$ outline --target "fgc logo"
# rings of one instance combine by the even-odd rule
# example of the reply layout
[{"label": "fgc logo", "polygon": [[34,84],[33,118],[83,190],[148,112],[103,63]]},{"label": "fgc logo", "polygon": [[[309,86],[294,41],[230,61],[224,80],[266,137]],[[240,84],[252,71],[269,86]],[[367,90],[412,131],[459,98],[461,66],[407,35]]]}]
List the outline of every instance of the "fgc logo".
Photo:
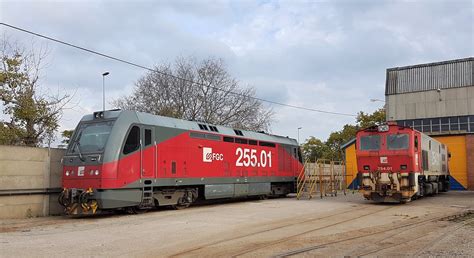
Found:
[{"label": "fgc logo", "polygon": [[207,147],[203,147],[203,162],[211,162],[214,160],[222,161],[223,159],[223,154],[215,153],[212,152],[212,148]]}]

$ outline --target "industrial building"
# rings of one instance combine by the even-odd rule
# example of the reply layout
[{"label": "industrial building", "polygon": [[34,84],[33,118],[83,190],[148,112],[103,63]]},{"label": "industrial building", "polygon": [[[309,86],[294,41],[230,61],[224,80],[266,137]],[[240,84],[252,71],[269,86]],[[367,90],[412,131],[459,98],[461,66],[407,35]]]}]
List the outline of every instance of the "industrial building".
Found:
[{"label": "industrial building", "polygon": [[[386,121],[394,121],[403,126],[408,126],[427,134],[448,146],[451,156],[449,163],[449,168],[451,175],[451,189],[458,190],[474,190],[474,57],[402,67],[388,68],[386,74],[385,97]],[[347,181],[350,182],[350,187],[355,187],[356,182],[357,166],[355,156],[355,140],[344,145],[347,176]]]}]

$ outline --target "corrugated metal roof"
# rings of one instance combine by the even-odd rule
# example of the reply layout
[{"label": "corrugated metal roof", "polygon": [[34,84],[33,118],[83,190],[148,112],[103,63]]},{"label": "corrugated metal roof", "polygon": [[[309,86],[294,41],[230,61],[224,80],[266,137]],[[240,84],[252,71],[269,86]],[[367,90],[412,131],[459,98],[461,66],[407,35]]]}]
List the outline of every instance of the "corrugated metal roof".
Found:
[{"label": "corrugated metal roof", "polygon": [[418,65],[392,68],[387,69],[386,82],[386,89],[385,94],[389,95],[414,92],[453,88],[461,87],[474,86],[474,57],[468,57],[470,58],[459,59],[441,62],[422,64]]}]

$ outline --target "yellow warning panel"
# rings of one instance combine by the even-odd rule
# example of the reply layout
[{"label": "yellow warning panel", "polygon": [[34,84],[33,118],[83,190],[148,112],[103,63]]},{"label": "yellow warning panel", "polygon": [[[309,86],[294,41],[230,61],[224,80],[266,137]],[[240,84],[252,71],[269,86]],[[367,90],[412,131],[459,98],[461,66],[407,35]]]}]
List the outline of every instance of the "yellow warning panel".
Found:
[{"label": "yellow warning panel", "polygon": [[357,178],[357,164],[355,143],[354,143],[345,148],[345,153],[346,173],[346,181],[348,185],[348,187],[351,187],[351,183],[352,184],[357,182],[353,180]]},{"label": "yellow warning panel", "polygon": [[450,175],[459,183],[466,189],[467,187],[467,170],[466,147],[466,141],[465,136],[433,136],[431,137],[445,144],[448,148],[448,150],[451,154],[451,157],[449,161],[449,165]]}]

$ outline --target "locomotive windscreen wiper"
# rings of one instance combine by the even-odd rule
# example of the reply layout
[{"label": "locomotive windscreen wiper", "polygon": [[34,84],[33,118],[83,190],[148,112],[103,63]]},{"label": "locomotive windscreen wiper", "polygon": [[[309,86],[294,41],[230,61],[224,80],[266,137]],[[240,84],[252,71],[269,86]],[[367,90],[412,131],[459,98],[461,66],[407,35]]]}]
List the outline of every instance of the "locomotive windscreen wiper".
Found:
[{"label": "locomotive windscreen wiper", "polygon": [[81,161],[85,161],[81,152],[80,146],[80,142],[79,141],[82,135],[82,131],[81,131],[76,139],[75,138],[74,145],[74,149],[77,149],[78,151],[79,157]]}]

